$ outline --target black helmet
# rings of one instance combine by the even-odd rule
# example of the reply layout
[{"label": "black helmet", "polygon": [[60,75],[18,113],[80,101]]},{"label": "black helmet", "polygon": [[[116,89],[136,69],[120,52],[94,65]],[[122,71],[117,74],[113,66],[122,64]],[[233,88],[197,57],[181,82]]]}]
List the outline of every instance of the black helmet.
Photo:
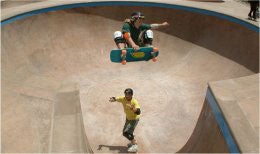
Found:
[{"label": "black helmet", "polygon": [[127,88],[126,90],[125,88],[124,94],[128,94],[133,95],[133,90],[131,88]]},{"label": "black helmet", "polygon": [[135,12],[131,14],[131,19],[134,19],[135,20],[140,18],[143,19],[145,18],[144,14],[140,12]]}]

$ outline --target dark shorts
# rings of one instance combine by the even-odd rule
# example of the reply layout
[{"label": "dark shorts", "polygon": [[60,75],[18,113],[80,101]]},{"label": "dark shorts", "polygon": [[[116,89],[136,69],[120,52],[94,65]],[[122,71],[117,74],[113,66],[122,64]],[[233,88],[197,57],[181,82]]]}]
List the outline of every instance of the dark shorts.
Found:
[{"label": "dark shorts", "polygon": [[135,120],[127,120],[126,118],[125,124],[123,130],[123,132],[126,132],[130,134],[134,134],[133,133],[139,121],[139,119]]}]

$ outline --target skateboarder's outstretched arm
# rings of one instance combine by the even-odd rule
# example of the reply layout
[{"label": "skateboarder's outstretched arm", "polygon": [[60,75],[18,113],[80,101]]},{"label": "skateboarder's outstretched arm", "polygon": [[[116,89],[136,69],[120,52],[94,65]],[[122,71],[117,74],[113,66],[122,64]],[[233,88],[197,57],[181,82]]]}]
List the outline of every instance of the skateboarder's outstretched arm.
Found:
[{"label": "skateboarder's outstretched arm", "polygon": [[168,22],[164,22],[160,24],[154,24],[156,23],[152,24],[151,25],[151,29],[157,29],[161,27],[168,26],[170,24]]}]

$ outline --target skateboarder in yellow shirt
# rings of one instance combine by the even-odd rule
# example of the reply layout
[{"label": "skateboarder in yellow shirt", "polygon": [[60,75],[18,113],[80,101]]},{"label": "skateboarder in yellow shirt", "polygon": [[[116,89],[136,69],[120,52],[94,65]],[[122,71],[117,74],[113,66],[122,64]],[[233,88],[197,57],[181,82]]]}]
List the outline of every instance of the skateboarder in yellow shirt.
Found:
[{"label": "skateboarder in yellow shirt", "polygon": [[139,104],[136,99],[132,97],[133,95],[133,90],[129,88],[127,88],[124,92],[125,96],[115,97],[111,97],[109,101],[111,102],[115,102],[116,101],[122,103],[124,110],[124,111],[126,115],[126,119],[125,124],[123,130],[123,136],[127,138],[127,139],[131,141],[132,142],[128,144],[128,152],[137,152],[138,148],[137,142],[133,134],[136,127],[138,123],[140,116],[141,112]]}]

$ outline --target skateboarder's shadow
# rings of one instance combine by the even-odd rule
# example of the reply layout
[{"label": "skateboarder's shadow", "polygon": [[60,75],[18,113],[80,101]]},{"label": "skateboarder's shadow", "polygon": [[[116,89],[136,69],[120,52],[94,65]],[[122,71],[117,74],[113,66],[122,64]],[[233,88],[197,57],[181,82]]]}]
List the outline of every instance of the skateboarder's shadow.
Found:
[{"label": "skateboarder's shadow", "polygon": [[123,146],[117,146],[103,145],[99,145],[98,149],[96,150],[102,150],[103,147],[107,148],[111,151],[117,151],[119,153],[127,153],[127,147]]}]

